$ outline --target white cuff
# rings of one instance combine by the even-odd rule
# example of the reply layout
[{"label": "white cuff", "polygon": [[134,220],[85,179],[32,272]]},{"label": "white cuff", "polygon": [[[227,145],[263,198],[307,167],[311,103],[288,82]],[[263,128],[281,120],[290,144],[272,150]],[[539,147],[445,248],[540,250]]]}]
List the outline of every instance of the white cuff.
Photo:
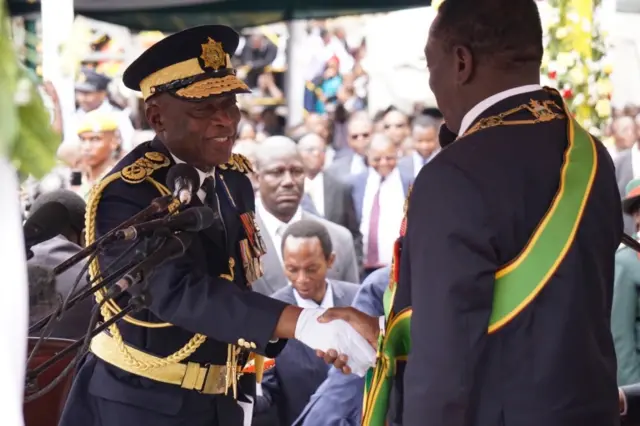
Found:
[{"label": "white cuff", "polygon": [[627,400],[625,392],[623,390],[619,389],[619,393],[622,397],[623,403],[623,410],[620,412],[620,416],[625,416],[627,413]]},{"label": "white cuff", "polygon": [[386,319],[384,315],[383,315],[379,317],[379,326],[380,336],[382,336],[384,337],[386,329]]}]

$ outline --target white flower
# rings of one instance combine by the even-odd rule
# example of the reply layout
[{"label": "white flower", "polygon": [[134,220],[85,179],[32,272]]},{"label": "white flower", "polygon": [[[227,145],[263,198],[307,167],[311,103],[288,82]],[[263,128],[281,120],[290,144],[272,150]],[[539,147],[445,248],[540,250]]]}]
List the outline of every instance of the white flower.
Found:
[{"label": "white flower", "polygon": [[31,93],[32,85],[31,81],[27,78],[23,77],[18,80],[15,93],[14,94],[14,102],[19,106],[23,106],[27,104],[31,101]]},{"label": "white flower", "polygon": [[573,101],[573,105],[574,107],[578,106],[582,106],[585,102],[586,99],[584,94],[582,93],[577,93],[574,98]]},{"label": "white flower", "polygon": [[556,38],[561,39],[563,39],[568,36],[569,32],[569,29],[566,27],[561,27],[557,29],[555,33]]},{"label": "white flower", "polygon": [[579,66],[572,68],[569,72],[569,78],[571,82],[574,86],[582,85],[586,80],[585,72],[583,68]]},{"label": "white flower", "polygon": [[577,12],[573,11],[568,13],[567,14],[566,16],[568,20],[574,23],[578,23],[580,20],[580,16]]}]

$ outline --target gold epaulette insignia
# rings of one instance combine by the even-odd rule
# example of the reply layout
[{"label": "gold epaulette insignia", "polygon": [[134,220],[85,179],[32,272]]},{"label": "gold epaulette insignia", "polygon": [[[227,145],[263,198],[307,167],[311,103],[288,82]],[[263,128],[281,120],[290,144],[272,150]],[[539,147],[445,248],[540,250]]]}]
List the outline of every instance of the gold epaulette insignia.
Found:
[{"label": "gold epaulette insignia", "polygon": [[135,184],[142,182],[156,170],[169,166],[170,162],[169,158],[163,154],[158,152],[146,152],[144,156],[138,159],[132,164],[123,168],[121,171],[121,176],[124,181],[128,183]]},{"label": "gold epaulette insignia", "polygon": [[221,170],[231,170],[238,171],[245,174],[253,172],[254,170],[251,163],[248,158],[241,154],[233,153],[229,161],[226,163],[219,166]]}]

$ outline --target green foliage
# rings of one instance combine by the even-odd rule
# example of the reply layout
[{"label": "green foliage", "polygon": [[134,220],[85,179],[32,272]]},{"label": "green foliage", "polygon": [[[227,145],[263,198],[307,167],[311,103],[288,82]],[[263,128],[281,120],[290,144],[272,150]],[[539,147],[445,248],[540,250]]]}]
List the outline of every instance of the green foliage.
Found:
[{"label": "green foliage", "polygon": [[10,159],[22,177],[30,175],[39,178],[46,174],[55,164],[55,154],[61,138],[51,127],[51,119],[39,93],[37,84],[31,77],[28,70],[20,64],[17,58],[11,38],[10,23],[5,2],[0,0],[0,156]]}]

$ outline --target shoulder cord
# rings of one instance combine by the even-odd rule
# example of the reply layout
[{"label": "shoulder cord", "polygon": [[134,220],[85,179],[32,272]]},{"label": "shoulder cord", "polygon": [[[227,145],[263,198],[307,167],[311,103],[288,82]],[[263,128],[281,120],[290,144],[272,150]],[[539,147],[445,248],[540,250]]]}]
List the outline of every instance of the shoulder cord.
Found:
[{"label": "shoulder cord", "polygon": [[[117,344],[118,350],[122,353],[129,364],[141,370],[156,368],[178,363],[189,357],[205,342],[207,337],[201,334],[196,334],[179,350],[165,358],[161,358],[156,361],[148,362],[138,360],[130,353],[116,324],[109,326],[110,333]],[[117,172],[107,177],[92,189],[87,205],[86,222],[86,232],[87,244],[92,244],[96,239],[96,214],[102,191],[111,183],[121,178],[121,173]],[[114,300],[105,300],[101,307],[101,313],[105,321],[122,310]],[[122,319],[131,324],[147,328],[166,328],[174,325],[168,323],[153,323],[139,320],[127,315]],[[169,189],[152,178],[147,176],[145,180],[149,181],[163,196],[171,194]],[[92,279],[100,275],[100,267],[97,255],[89,266],[89,272]],[[96,302],[100,305],[106,296],[107,290],[103,288],[95,293]],[[93,286],[101,284],[102,278],[98,278],[93,284]]]}]

